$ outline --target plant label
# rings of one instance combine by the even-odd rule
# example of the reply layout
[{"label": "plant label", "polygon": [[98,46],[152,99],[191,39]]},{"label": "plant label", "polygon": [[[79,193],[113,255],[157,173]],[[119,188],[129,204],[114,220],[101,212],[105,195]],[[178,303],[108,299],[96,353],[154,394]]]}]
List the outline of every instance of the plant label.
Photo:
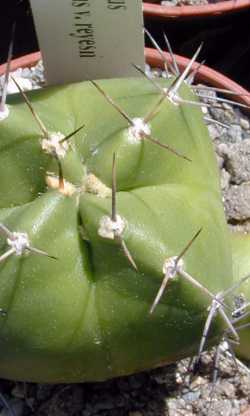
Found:
[{"label": "plant label", "polygon": [[58,84],[93,79],[138,76],[138,71],[133,67],[134,63],[144,68],[144,46],[142,0],[30,0],[46,73],[47,84]]}]

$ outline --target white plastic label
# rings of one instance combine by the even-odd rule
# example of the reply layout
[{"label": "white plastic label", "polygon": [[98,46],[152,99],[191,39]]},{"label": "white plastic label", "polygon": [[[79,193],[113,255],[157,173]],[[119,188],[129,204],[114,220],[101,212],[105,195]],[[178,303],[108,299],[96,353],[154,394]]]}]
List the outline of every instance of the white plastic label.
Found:
[{"label": "white plastic label", "polygon": [[116,77],[139,76],[132,63],[144,67],[144,46],[142,0],[30,0],[39,42],[43,58],[48,84],[66,83],[84,80]]}]

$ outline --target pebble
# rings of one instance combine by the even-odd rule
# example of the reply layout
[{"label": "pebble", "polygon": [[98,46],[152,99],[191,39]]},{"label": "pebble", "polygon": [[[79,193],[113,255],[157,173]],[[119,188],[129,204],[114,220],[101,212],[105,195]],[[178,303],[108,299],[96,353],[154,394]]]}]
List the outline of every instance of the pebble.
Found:
[{"label": "pebble", "polygon": [[[232,409],[232,405],[230,401],[231,400],[222,400],[218,401],[216,400],[212,400],[211,406],[209,410],[209,416],[233,416]],[[203,412],[200,414],[204,415],[207,414],[208,410],[205,411],[205,413],[204,413],[204,409],[201,409],[199,410]]]},{"label": "pebble", "polygon": [[224,165],[224,161],[223,157],[222,157],[217,153],[215,153],[217,161],[217,162],[219,169],[222,169]]},{"label": "pebble", "polygon": [[242,140],[243,138],[243,133],[241,128],[240,125],[236,124],[231,124],[230,129],[227,129],[226,132],[227,137],[229,142],[238,142]]},{"label": "pebble", "polygon": [[250,400],[250,377],[247,375],[242,375],[239,381],[240,381],[238,385],[238,391],[240,394],[240,395],[248,397]]},{"label": "pebble", "polygon": [[183,395],[183,398],[187,401],[191,401],[191,402],[199,399],[200,395],[200,392],[198,391],[194,392],[190,391],[192,392],[189,392]]},{"label": "pebble", "polygon": [[192,382],[190,387],[192,390],[203,385],[207,383],[205,378],[200,376],[197,376],[193,382]]},{"label": "pebble", "polygon": [[[39,61],[35,67],[30,68],[18,69],[12,72],[10,76],[14,77],[22,89],[22,90],[27,91],[32,89],[36,89],[40,88],[45,85],[44,73],[44,69],[42,61]],[[10,94],[17,93],[18,89],[12,79],[10,77],[8,84],[7,93]],[[0,85],[2,89],[4,82],[4,75],[0,77]]]},{"label": "pebble", "polygon": [[250,181],[250,139],[246,139],[233,144],[223,146],[222,153],[223,151],[224,166],[231,176],[231,180],[233,184],[239,184]]},{"label": "pebble", "polygon": [[235,398],[235,389],[233,385],[228,381],[227,380],[223,380],[218,383],[218,388],[222,397],[228,398],[232,399]]},{"label": "pebble", "polygon": [[227,191],[224,195],[225,210],[227,217],[230,221],[235,220],[240,222],[245,220],[250,219],[250,183],[244,183],[240,185],[232,185]]},{"label": "pebble", "polygon": [[225,108],[210,107],[209,110],[211,117],[220,122],[231,125],[236,119],[235,114],[230,111],[223,109]]},{"label": "pebble", "polygon": [[163,0],[160,2],[162,6],[173,6],[190,5],[201,5],[208,4],[208,1],[206,0],[171,0],[165,1],[167,0]]},{"label": "pebble", "polygon": [[231,177],[229,172],[226,169],[222,168],[221,170],[220,177],[221,188],[224,192],[228,190],[229,189]]},{"label": "pebble", "polygon": [[245,130],[249,130],[250,126],[250,124],[248,120],[244,118],[240,118],[240,126]]},{"label": "pebble", "polygon": [[159,77],[162,77],[162,70],[157,68],[155,69],[151,72],[151,76],[154,78],[157,77],[155,78]]},{"label": "pebble", "polygon": [[222,127],[213,123],[209,124],[208,123],[208,128],[209,134],[211,138],[213,141],[220,138],[220,137],[222,133]]},{"label": "pebble", "polygon": [[171,7],[176,6],[178,3],[178,1],[164,0],[166,1],[162,1],[161,4],[162,6]]},{"label": "pebble", "polygon": [[25,384],[23,383],[17,383],[13,389],[11,391],[12,396],[16,397],[14,398],[24,399],[25,397]]},{"label": "pebble", "polygon": [[[25,78],[24,77],[19,75],[20,73],[20,71],[15,71],[12,75],[12,76],[16,81],[22,90],[27,91],[32,89],[32,83],[29,79]],[[8,83],[7,90],[7,94],[12,94],[17,93],[19,92],[18,88],[13,80],[13,79],[10,78]],[[4,82],[4,77],[1,77],[0,84],[1,84],[1,88],[3,88]]]},{"label": "pebble", "polygon": [[205,106],[201,106],[201,109],[202,113],[206,116],[208,113],[208,108]]}]

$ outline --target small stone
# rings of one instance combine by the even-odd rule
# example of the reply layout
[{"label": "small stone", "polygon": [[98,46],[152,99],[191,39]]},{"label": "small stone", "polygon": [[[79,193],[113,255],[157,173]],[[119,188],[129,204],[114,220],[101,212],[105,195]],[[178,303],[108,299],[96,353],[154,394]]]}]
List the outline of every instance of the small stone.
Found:
[{"label": "small stone", "polygon": [[21,76],[22,74],[22,77],[26,78],[30,78],[32,71],[28,68],[24,68],[22,71]]},{"label": "small stone", "polygon": [[202,106],[201,109],[203,114],[206,115],[208,114],[208,110],[206,106]]},{"label": "small stone", "polygon": [[222,105],[223,108],[232,114],[234,114],[234,110],[232,106],[229,104],[225,102],[223,102]]},{"label": "small stone", "polygon": [[161,4],[163,6],[169,7],[176,6],[178,2],[179,1],[166,0],[164,1],[162,1]]},{"label": "small stone", "polygon": [[250,130],[244,130],[243,128],[243,140],[250,139]]},{"label": "small stone", "polygon": [[250,128],[250,124],[248,120],[244,118],[240,118],[240,125],[244,130],[248,130]]},{"label": "small stone", "polygon": [[212,400],[211,405],[211,406],[209,409],[209,416],[232,416],[232,405],[230,402],[230,400]]},{"label": "small stone", "polygon": [[228,189],[229,187],[231,177],[229,173],[224,169],[221,170],[221,175],[220,179],[221,187],[222,191],[224,191]]},{"label": "small stone", "polygon": [[243,183],[245,184],[231,186],[224,196],[225,209],[227,217],[230,220],[244,221],[250,218],[250,183]]},{"label": "small stone", "polygon": [[151,73],[153,77],[161,77],[162,73],[162,70],[158,68],[155,68],[151,70]]},{"label": "small stone", "polygon": [[213,141],[221,136],[221,129],[218,125],[211,123],[209,125],[208,123],[208,128],[209,134],[211,138]]},{"label": "small stone", "polygon": [[250,379],[249,375],[244,375],[242,376],[241,376],[239,385],[238,386],[238,391],[240,394],[241,395],[248,397],[250,397]]},{"label": "small stone", "polygon": [[176,374],[176,383],[180,385],[183,383],[183,379],[182,375],[178,372]]},{"label": "small stone", "polygon": [[196,392],[189,392],[183,395],[183,398],[187,401],[192,402],[199,399],[200,395],[200,392],[198,391],[194,391]]},{"label": "small stone", "polygon": [[17,383],[13,389],[11,391],[12,396],[15,396],[13,397],[21,399],[25,398],[25,384],[23,383]]},{"label": "small stone", "polygon": [[224,121],[226,123],[230,124],[234,122],[235,121],[235,117],[234,112],[233,112],[229,110],[221,110],[222,112],[222,120],[220,121]]},{"label": "small stone", "polygon": [[[32,84],[30,80],[29,79],[18,76],[14,76],[13,78],[14,78],[20,87],[23,91],[27,91],[32,89]],[[16,85],[12,79],[10,79],[8,83],[7,92],[7,94],[12,94],[20,92]]]},{"label": "small stone", "polygon": [[169,74],[164,70],[163,72],[162,70],[162,78],[168,79],[171,78],[171,75]]},{"label": "small stone", "polygon": [[[202,101],[207,102],[211,102],[211,99],[215,99],[216,99],[217,95],[215,91],[211,89],[206,88],[205,89],[203,84],[197,84],[197,94],[201,99],[202,97]],[[212,100],[213,101],[215,100]]]},{"label": "small stone", "polygon": [[229,129],[228,128],[226,133],[227,137],[227,140],[232,143],[233,143],[237,142],[242,141],[243,137],[243,133],[241,128],[240,125],[236,124],[232,124]]},{"label": "small stone", "polygon": [[224,164],[224,160],[220,155],[219,156],[217,152],[216,154],[216,158],[219,169],[222,169]]},{"label": "small stone", "polygon": [[221,395],[227,398],[232,399],[235,397],[235,389],[233,385],[228,381],[224,380],[222,380],[218,385],[218,389]]},{"label": "small stone", "polygon": [[236,184],[241,184],[241,183],[250,181],[250,140],[246,138],[246,140],[235,143],[230,145],[225,149],[224,147],[225,169],[230,173],[231,177],[231,181]]},{"label": "small stone", "polygon": [[229,150],[229,145],[228,145],[225,143],[218,143],[216,146],[216,151],[219,156],[223,158],[227,157]]},{"label": "small stone", "polygon": [[197,377],[196,377],[194,381],[191,383],[190,387],[192,390],[203,385],[207,384],[207,380],[204,378],[200,376],[199,376]]}]

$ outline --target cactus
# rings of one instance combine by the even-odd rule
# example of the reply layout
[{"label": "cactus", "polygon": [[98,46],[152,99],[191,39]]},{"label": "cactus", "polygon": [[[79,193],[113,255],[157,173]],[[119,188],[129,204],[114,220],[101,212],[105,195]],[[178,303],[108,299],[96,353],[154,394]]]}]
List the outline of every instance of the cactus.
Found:
[{"label": "cactus", "polygon": [[[250,290],[250,280],[248,279],[240,285],[236,293],[236,312],[234,315],[235,324],[239,333],[240,339],[239,344],[235,346],[235,350],[238,356],[246,360],[250,361],[250,351],[249,347],[250,333],[250,316],[249,312]],[[249,234],[238,233],[232,233],[232,237],[233,269],[233,274],[235,282],[241,282],[242,276],[249,276],[250,266],[249,249],[250,251],[250,238]]]},{"label": "cactus", "polygon": [[230,286],[233,278],[231,248],[221,199],[216,160],[197,100],[190,87],[183,82],[188,73],[189,67],[182,76],[153,85],[146,79],[107,80],[95,82],[86,82],[34,91],[25,96],[22,92],[8,99],[8,105],[2,103],[0,115],[0,193],[0,305],[2,312],[0,319],[0,377],[37,382],[73,382],[102,380],[169,363],[202,350],[201,339],[211,305],[216,302],[219,312],[205,335],[210,345],[216,342],[229,323],[226,305],[215,296]]}]

